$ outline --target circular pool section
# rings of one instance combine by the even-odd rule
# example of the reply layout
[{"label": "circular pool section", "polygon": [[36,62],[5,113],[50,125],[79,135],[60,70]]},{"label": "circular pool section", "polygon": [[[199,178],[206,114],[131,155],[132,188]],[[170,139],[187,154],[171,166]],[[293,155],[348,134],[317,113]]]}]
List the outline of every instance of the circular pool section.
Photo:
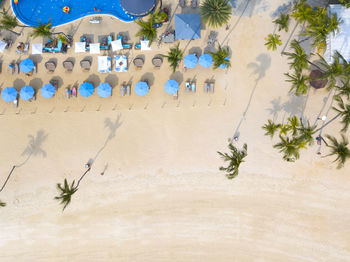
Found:
[{"label": "circular pool section", "polygon": [[[121,7],[121,0],[112,0],[108,1],[104,0],[37,0],[18,0],[17,5],[11,0],[13,10],[18,19],[23,23],[30,26],[36,26],[40,23],[46,23],[50,20],[53,26],[57,26],[68,23],[88,15],[96,15],[96,16],[105,14],[114,16],[119,19],[126,22],[130,22],[148,13],[154,6],[155,0],[126,0],[126,2],[130,1],[134,4],[130,8],[128,3],[125,7]],[[69,12],[67,13],[63,12],[63,7],[69,7]],[[151,7],[144,13],[138,13],[138,11],[145,10],[147,6]],[[126,11],[129,6],[131,12]],[[149,5],[153,1],[153,6]],[[134,14],[131,10],[136,11]],[[136,4],[137,8],[133,8]]]},{"label": "circular pool section", "polygon": [[151,11],[152,11],[155,6],[155,0],[120,0],[120,3],[124,10],[126,12],[132,15],[139,16],[143,16],[147,14]]}]

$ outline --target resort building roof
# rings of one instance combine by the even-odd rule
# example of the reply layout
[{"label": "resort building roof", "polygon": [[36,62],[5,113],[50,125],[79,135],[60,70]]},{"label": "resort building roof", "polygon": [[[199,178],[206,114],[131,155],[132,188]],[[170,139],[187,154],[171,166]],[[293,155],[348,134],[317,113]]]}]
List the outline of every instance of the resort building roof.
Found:
[{"label": "resort building roof", "polygon": [[350,60],[350,9],[344,7],[338,4],[331,4],[328,8],[329,12],[337,14],[338,18],[341,18],[343,22],[339,25],[339,32],[335,34],[330,34],[327,39],[327,45],[326,50],[324,55],[327,62],[332,62],[332,57],[336,50],[348,61]]},{"label": "resort building roof", "polygon": [[154,0],[120,0],[120,5],[123,7],[124,11],[128,13],[136,16],[140,16],[145,15],[149,12],[155,7],[156,1]]}]

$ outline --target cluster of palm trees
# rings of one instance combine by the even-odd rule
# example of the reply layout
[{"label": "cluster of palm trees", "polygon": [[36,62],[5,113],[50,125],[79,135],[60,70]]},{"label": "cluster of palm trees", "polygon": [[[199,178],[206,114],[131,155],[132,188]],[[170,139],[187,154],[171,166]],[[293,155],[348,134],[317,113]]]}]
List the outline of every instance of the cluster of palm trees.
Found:
[{"label": "cluster of palm trees", "polygon": [[229,143],[228,147],[230,151],[229,153],[225,153],[217,152],[225,162],[229,162],[228,163],[227,167],[223,167],[223,166],[219,168],[221,171],[225,171],[228,179],[232,179],[236,177],[238,175],[239,171],[240,164],[244,162],[244,159],[247,155],[247,144],[244,144],[242,150],[238,149],[230,143]]},{"label": "cluster of palm trees", "polygon": [[16,17],[14,16],[9,15],[7,11],[4,9],[0,13],[1,17],[0,18],[0,29],[2,30],[6,30],[13,33],[14,34],[19,35],[21,34],[15,31],[14,31],[17,27],[24,28],[30,28],[33,30],[30,34],[30,36],[34,38],[39,37],[46,37],[51,39],[55,35],[57,35],[61,40],[66,41],[67,37],[67,35],[63,32],[53,32],[52,24],[50,19],[47,23],[43,23],[39,21],[39,25],[35,26],[29,26],[21,25]]}]

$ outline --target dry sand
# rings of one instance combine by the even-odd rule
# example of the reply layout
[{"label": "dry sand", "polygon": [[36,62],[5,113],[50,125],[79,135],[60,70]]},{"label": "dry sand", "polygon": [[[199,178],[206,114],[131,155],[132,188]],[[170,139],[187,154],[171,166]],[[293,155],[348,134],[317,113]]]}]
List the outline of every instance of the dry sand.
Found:
[{"label": "dry sand", "polygon": [[[297,98],[288,94],[289,86],[284,80],[283,73],[288,71],[288,65],[279,52],[267,52],[264,46],[264,37],[274,29],[270,15],[283,1],[262,2],[259,11],[251,17],[232,17],[230,31],[219,31],[219,42],[226,40],[232,52],[232,67],[229,71],[198,68],[172,75],[166,61],[158,71],[152,70],[151,59],[155,54],[167,52],[169,45],[153,46],[151,52],[130,51],[129,57],[144,55],[146,62],[143,70],[135,71],[132,64],[128,73],[104,75],[96,72],[97,55],[93,56],[93,70],[89,73],[82,73],[78,64],[85,55],[75,55],[73,49],[65,55],[44,54],[39,59],[39,74],[29,78],[23,75],[9,76],[6,66],[10,61],[25,58],[14,53],[15,46],[2,56],[3,68],[1,75],[2,88],[14,85],[18,88],[30,83],[39,88],[53,77],[60,79],[60,90],[53,99],[45,100],[39,96],[37,101],[31,103],[21,101],[17,110],[0,100],[0,176],[2,182],[13,165],[19,165],[0,197],[8,206],[0,209],[0,261],[299,261],[350,261],[349,165],[338,171],[330,158],[322,158],[315,153],[320,149],[315,145],[303,152],[300,160],[295,163],[288,163],[283,160],[261,128],[269,117],[281,121],[291,114],[303,115],[313,123],[318,115],[328,114],[328,120],[335,114],[330,108],[332,101],[326,90],[310,90],[308,97]],[[248,156],[237,178],[228,181],[218,168],[222,163],[215,151],[226,151],[227,141],[236,132],[240,133],[238,145],[248,142]],[[65,100],[63,87],[89,79],[96,84],[106,79],[117,87],[112,98],[100,99],[95,92],[94,97]],[[87,18],[72,24],[79,27],[74,37],[77,41],[82,33],[90,32],[96,36],[112,32],[129,31],[133,43],[138,41],[133,34],[137,28],[134,24],[125,24],[104,16],[102,25],[90,25]],[[62,183],[64,179],[77,180],[85,170],[84,165],[90,158],[95,162],[65,212],[53,198],[57,195],[56,183]],[[150,94],[145,97],[119,97],[118,86],[124,81],[132,80],[134,84],[144,77],[152,82]],[[170,76],[182,81],[179,100],[175,101],[163,91],[163,85]],[[214,95],[203,94],[203,81],[213,77],[217,83]],[[195,94],[185,93],[183,80],[196,77],[198,89]],[[75,57],[76,63],[73,74],[64,73],[61,64],[67,57]],[[58,67],[53,75],[46,75],[43,63],[52,58],[58,59]],[[192,41],[186,51],[196,48],[204,49],[209,30],[202,30],[202,40]],[[335,124],[326,127],[323,132],[338,136],[339,125]],[[57,29],[69,32],[71,24]],[[282,40],[286,41],[289,35],[282,33]],[[324,156],[328,150],[323,146],[321,151]],[[188,42],[182,41],[180,46],[185,47]]]}]

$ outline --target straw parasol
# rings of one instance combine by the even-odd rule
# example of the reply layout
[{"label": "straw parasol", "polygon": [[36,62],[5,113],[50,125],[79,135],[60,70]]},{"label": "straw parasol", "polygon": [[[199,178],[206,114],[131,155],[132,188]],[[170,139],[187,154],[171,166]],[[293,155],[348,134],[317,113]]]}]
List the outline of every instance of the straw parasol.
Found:
[{"label": "straw parasol", "polygon": [[312,70],[310,74],[310,85],[314,87],[316,89],[324,88],[326,85],[328,81],[327,79],[318,79],[324,74],[318,69],[314,69],[316,70]]}]

